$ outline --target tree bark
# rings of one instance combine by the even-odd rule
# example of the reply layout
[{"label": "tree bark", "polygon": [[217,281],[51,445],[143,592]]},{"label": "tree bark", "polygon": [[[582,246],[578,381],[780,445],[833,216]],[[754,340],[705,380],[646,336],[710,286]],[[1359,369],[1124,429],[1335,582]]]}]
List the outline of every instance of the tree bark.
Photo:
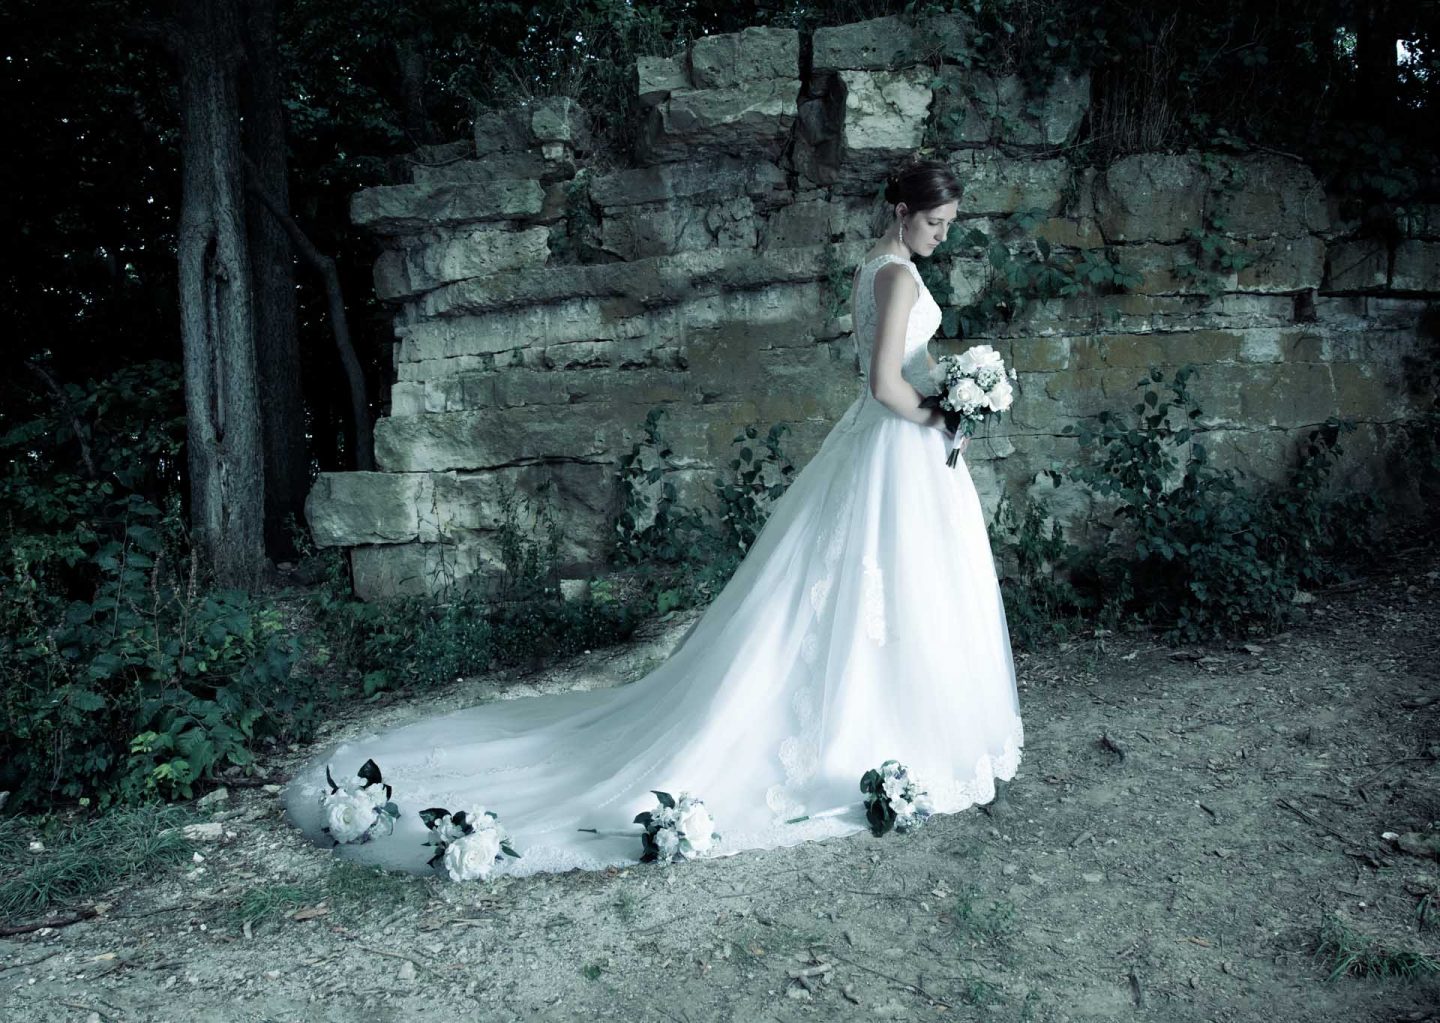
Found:
[{"label": "tree bark", "polygon": [[[265,473],[265,545],[272,557],[289,557],[294,553],[289,528],[291,521],[301,522],[309,478],[299,352],[294,259],[285,229],[257,202],[247,206],[247,227],[253,275],[254,328]],[[276,0],[243,0],[245,18],[242,26],[249,72],[241,79],[245,153],[253,166],[251,174],[279,208],[288,213],[289,203],[285,120],[283,111]]]},{"label": "tree bark", "polygon": [[187,457],[190,474],[192,537],[222,585],[250,589],[257,587],[265,565],[263,537],[264,477],[255,359],[250,263],[245,229],[237,71],[243,57],[236,0],[183,0],[180,11],[184,34],[180,57],[182,196],[178,241],[178,275],[187,422]]}]

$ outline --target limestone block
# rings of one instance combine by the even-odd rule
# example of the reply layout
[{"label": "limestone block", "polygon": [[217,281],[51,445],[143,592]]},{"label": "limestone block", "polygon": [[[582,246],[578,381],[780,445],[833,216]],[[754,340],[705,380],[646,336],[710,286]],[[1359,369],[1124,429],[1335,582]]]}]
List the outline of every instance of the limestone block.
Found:
[{"label": "limestone block", "polygon": [[1386,287],[1389,267],[1389,254],[1387,244],[1381,239],[1370,238],[1336,242],[1331,244],[1329,252],[1329,271],[1325,286],[1326,290],[1343,292],[1354,291],[1379,290]]},{"label": "limestone block", "polygon": [[1081,249],[1102,247],[1106,243],[1093,217],[1057,216],[1049,219],[1042,223],[1035,229],[1034,234],[1037,238],[1043,238],[1053,246]]},{"label": "limestone block", "polygon": [[711,160],[671,163],[654,166],[619,170],[592,178],[589,187],[590,199],[608,214],[616,207],[644,204],[682,202],[699,203],[748,196],[758,205],[772,205],[783,201],[787,194],[787,185],[784,172],[772,162],[722,157]]},{"label": "limestone block", "polygon": [[840,70],[879,70],[899,67],[914,62],[917,48],[914,28],[899,18],[891,16],[851,24],[819,28],[814,31],[812,67],[813,71]]},{"label": "limestone block", "polygon": [[652,329],[640,309],[607,300],[584,298],[494,311],[468,316],[425,321],[396,330],[399,341],[398,359],[401,364],[543,347],[561,342],[640,337]]},{"label": "limestone block", "polygon": [[529,111],[529,123],[531,138],[538,143],[563,143],[579,148],[587,148],[589,141],[589,115],[581,104],[574,99],[562,96],[554,96],[537,100]]},{"label": "limestone block", "polygon": [[847,159],[877,155],[883,158],[892,158],[912,151],[920,145],[933,93],[929,85],[930,75],[924,68],[898,72],[840,71],[840,77],[846,87],[844,141]]},{"label": "limestone block", "polygon": [[1012,345],[1011,367],[1021,374],[1036,372],[1050,372],[1069,369],[1071,338],[1063,334],[1044,337],[1028,337],[1015,339]]},{"label": "limestone block", "polygon": [[1059,72],[1041,95],[1027,96],[1024,81],[1016,75],[997,77],[982,73],[973,73],[956,68],[944,70],[939,79],[933,116],[938,139],[943,145],[962,146],[1001,143],[1024,146],[1061,145],[1071,142],[1089,108],[1090,86],[1088,74],[1075,76],[1066,71]]},{"label": "limestone block", "polygon": [[346,546],[408,542],[419,538],[434,539],[433,516],[429,510],[433,504],[433,484],[429,474],[375,472],[340,472],[318,474],[305,503],[305,515],[317,546]]},{"label": "limestone block", "polygon": [[1281,363],[1272,365],[1237,366],[1225,373],[1220,367],[1207,373],[1216,380],[1216,387],[1239,397],[1239,419],[1247,425],[1293,427],[1321,422],[1339,411],[1330,367],[1320,363]]},{"label": "limestone block", "polygon": [[1280,235],[1272,238],[1258,239],[1244,244],[1240,249],[1254,261],[1236,274],[1237,286],[1240,290],[1252,292],[1292,292],[1317,289],[1323,278],[1326,252],[1324,241],[1312,235],[1293,237]]},{"label": "limestone block", "polygon": [[1273,363],[1282,361],[1283,355],[1279,332],[1271,329],[1240,330],[1240,346],[1238,357],[1240,362],[1263,363]]},{"label": "limestone block", "polygon": [[1187,275],[1179,271],[1178,267],[1195,265],[1196,255],[1189,244],[1140,243],[1125,245],[1117,249],[1120,266],[1141,276],[1141,283],[1131,288],[1132,292],[1145,295],[1204,294],[1208,287],[1229,291],[1236,290],[1238,277],[1234,271],[1223,272],[1197,271],[1195,275]]},{"label": "limestone block", "polygon": [[1390,284],[1391,290],[1436,293],[1440,293],[1440,243],[1407,239],[1399,242],[1395,249],[1393,273]]},{"label": "limestone block", "polygon": [[959,205],[959,216],[966,217],[980,215],[1006,215],[1022,209],[1039,209],[1057,213],[1073,172],[1064,159],[1038,160],[1013,159],[991,151],[963,150],[951,154],[950,163],[963,188],[963,196]]},{"label": "limestone block", "polygon": [[664,101],[672,92],[692,88],[686,73],[683,54],[677,57],[642,56],[636,59],[637,94],[641,103],[648,107]]},{"label": "limestone block", "polygon": [[531,142],[529,120],[524,109],[519,107],[502,110],[490,110],[477,114],[474,120],[475,155],[483,158],[495,153],[524,152]]},{"label": "limestone block", "polygon": [[726,248],[754,248],[757,239],[755,209],[749,197],[743,196],[703,207],[674,203],[642,207],[628,207],[604,219],[601,229],[601,245],[604,250],[629,260],[716,246]]},{"label": "limestone block", "polygon": [[549,228],[543,226],[516,231],[493,228],[467,228],[431,231],[423,234],[403,237],[400,247],[386,250],[375,263],[374,277],[377,296],[383,300],[409,297],[445,284],[499,271],[543,266],[549,255]]},{"label": "limestone block", "polygon": [[426,293],[416,305],[415,314],[425,318],[459,316],[538,302],[553,302],[568,298],[603,297],[630,302],[641,308],[656,308],[731,290],[751,290],[771,285],[809,283],[826,278],[837,257],[843,265],[851,265],[867,247],[864,242],[846,242],[834,247],[826,244],[796,248],[755,251],[747,248],[696,250],[627,263],[548,267],[543,270],[515,271],[462,281]]},{"label": "limestone block", "polygon": [[797,112],[798,78],[756,80],[728,88],[678,91],[651,110],[640,150],[646,158],[657,161],[688,159],[708,153],[733,155],[738,152],[753,152],[777,157],[790,131]]},{"label": "limestone block", "polygon": [[994,272],[987,258],[957,257],[952,260],[949,278],[951,288],[953,305],[962,307],[973,303],[984,290],[991,280]]},{"label": "limestone block", "polygon": [[[354,547],[350,553],[355,592],[361,600],[376,600],[401,596],[443,595],[468,587],[487,565],[487,561],[474,545],[445,543],[409,543],[387,545]],[[492,573],[498,566],[498,557],[488,559]]]},{"label": "limestone block", "polygon": [[458,469],[475,471],[554,457],[588,459],[614,456],[613,428],[606,422],[597,421],[593,409],[576,406],[554,406],[539,415],[532,409],[521,407],[432,414],[404,418],[392,416],[377,421],[375,433],[377,465],[385,472],[422,472]]},{"label": "limestone block", "polygon": [[1329,230],[1330,222],[1324,190],[1312,172],[1304,164],[1282,157],[1259,153],[1238,160],[1237,186],[1220,188],[1212,198],[1212,215],[1221,220],[1227,233],[1248,237],[1296,237]]},{"label": "limestone block", "polygon": [[835,205],[823,200],[813,200],[781,207],[767,217],[759,235],[758,244],[763,247],[772,248],[812,245],[828,240],[837,230],[837,209]]},{"label": "limestone block", "polygon": [[1360,362],[1347,362],[1331,365],[1330,372],[1335,391],[1336,413],[1347,418],[1362,420],[1390,420],[1402,418],[1411,411],[1396,384],[1396,379],[1374,365]]},{"label": "limestone block", "polygon": [[[550,164],[539,154],[533,152],[498,153],[483,159],[452,160],[433,164],[415,162],[409,165],[412,181],[417,184],[458,183],[483,183],[498,178],[509,178],[543,180],[549,171]],[[573,175],[573,161],[570,169]]]},{"label": "limestone block", "polygon": [[729,88],[764,79],[797,79],[799,75],[799,33],[792,29],[749,27],[737,33],[706,36],[694,41],[689,54],[691,86],[698,89]]},{"label": "limestone block", "polygon": [[363,190],[352,197],[350,211],[352,222],[382,234],[431,229],[445,225],[507,219],[540,213],[544,193],[538,181],[497,179],[486,182],[381,186]]},{"label": "limestone block", "polygon": [[1198,159],[1190,155],[1140,154],[1118,160],[1096,179],[1094,199],[1098,222],[1105,237],[1111,242],[1152,240],[1162,242],[1177,242],[1185,239],[1187,231],[1201,228],[1208,181],[1201,169]]}]

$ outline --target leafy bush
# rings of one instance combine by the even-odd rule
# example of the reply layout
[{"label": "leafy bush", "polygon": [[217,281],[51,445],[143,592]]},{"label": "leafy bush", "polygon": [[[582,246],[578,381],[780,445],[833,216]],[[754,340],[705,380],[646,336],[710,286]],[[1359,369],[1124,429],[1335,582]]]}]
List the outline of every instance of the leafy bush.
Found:
[{"label": "leafy bush", "polygon": [[1126,545],[1105,556],[1097,567],[1107,599],[1166,629],[1172,638],[1187,640],[1272,630],[1286,623],[1297,589],[1336,578],[1338,556],[1364,535],[1376,502],[1364,495],[1328,499],[1322,490],[1341,452],[1339,437],[1354,426],[1333,419],[1307,435],[1299,463],[1283,486],[1270,488],[1243,484],[1241,471],[1212,465],[1195,426],[1203,413],[1187,387],[1195,368],[1184,367],[1160,390],[1164,375],[1156,368],[1138,383],[1144,397],[1133,409],[1133,418],[1107,411],[1077,431],[1082,451],[1095,459],[1071,474],[1114,502]]},{"label": "leafy bush", "polygon": [[[17,806],[63,798],[131,801],[192,796],[197,783],[226,767],[250,766],[258,742],[303,736],[313,727],[315,687],[291,674],[301,649],[274,612],[243,593],[205,589],[204,572],[187,544],[176,499],[155,476],[180,457],[179,422],[171,407],[179,395],[174,367],[148,363],[84,388],[68,387],[64,406],[6,418],[0,444],[9,471],[0,481],[0,512],[12,537],[0,587],[0,789],[11,789]],[[67,449],[72,443],[81,447],[81,459]],[[103,416],[106,430],[93,428]]]},{"label": "leafy bush", "polygon": [[1031,501],[1021,513],[1007,496],[1003,494],[988,527],[1012,642],[1021,649],[1034,649],[1046,641],[1064,636],[1080,622],[1082,613],[1093,608],[1094,600],[1078,590],[1070,578],[1070,567],[1076,563],[1077,550],[1065,541],[1059,522],[1049,518],[1042,502]]}]

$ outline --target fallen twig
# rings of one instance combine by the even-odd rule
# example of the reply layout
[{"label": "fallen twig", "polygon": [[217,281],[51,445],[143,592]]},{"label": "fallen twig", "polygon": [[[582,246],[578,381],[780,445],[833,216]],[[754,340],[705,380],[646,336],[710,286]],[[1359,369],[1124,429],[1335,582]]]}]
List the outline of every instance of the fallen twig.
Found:
[{"label": "fallen twig", "polygon": [[15,925],[0,925],[0,937],[6,937],[35,932],[46,928],[58,929],[94,918],[99,915],[98,910],[93,907],[86,907],[66,917],[56,917],[27,924]]},{"label": "fallen twig", "polygon": [[1276,804],[1291,811],[1307,822],[1322,829],[1345,842],[1350,843],[1352,839],[1331,827],[1309,812],[1291,803],[1286,799],[1281,797],[1276,799]]}]

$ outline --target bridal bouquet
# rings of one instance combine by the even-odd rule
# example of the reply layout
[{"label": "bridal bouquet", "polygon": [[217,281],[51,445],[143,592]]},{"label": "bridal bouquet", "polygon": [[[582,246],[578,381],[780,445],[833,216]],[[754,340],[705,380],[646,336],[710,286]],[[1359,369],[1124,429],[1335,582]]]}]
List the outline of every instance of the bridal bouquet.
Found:
[{"label": "bridal bouquet", "polygon": [[940,408],[946,415],[946,428],[954,433],[946,464],[953,468],[957,461],[960,438],[972,436],[976,426],[987,417],[996,417],[1010,408],[1013,401],[1011,381],[1015,376],[1014,370],[1007,371],[1002,357],[989,345],[976,345],[958,356],[947,355],[940,358],[931,373],[931,380],[941,393],[923,398],[921,407]]},{"label": "bridal bouquet", "polygon": [[426,865],[442,864],[453,881],[464,881],[487,878],[495,862],[506,856],[522,858],[511,846],[507,830],[498,822],[498,815],[481,807],[452,813],[443,808],[431,808],[420,811],[419,815],[431,833],[425,844],[436,846],[436,851]]},{"label": "bridal bouquet", "polygon": [[879,768],[867,771],[860,781],[860,789],[865,795],[866,815],[874,835],[879,836],[892,829],[903,833],[922,824],[933,812],[930,796],[918,779],[901,763],[892,759],[884,762]]},{"label": "bridal bouquet", "polygon": [[331,791],[322,797],[322,807],[326,822],[323,828],[338,844],[368,841],[376,824],[384,820],[389,834],[400,814],[398,806],[391,801],[392,787],[383,783],[380,770],[372,759],[367,759],[356,774],[364,784],[349,783],[343,787],[335,782],[327,765],[326,779]]},{"label": "bridal bouquet", "polygon": [[651,862],[662,858],[668,863],[678,856],[686,860],[705,855],[722,836],[713,831],[713,822],[702,801],[682,790],[678,802],[667,792],[651,790],[658,797],[659,805],[655,810],[642,812],[635,817],[633,822],[644,825],[642,862]]}]

